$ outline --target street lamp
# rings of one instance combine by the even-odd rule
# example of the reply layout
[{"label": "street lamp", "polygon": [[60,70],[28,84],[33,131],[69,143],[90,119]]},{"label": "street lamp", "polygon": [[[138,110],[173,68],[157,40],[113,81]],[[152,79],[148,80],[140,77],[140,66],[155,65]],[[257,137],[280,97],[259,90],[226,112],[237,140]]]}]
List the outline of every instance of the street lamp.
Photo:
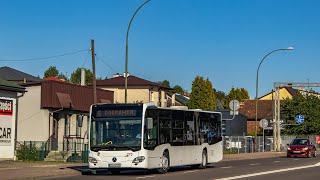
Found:
[{"label": "street lamp", "polygon": [[128,74],[128,37],[131,24],[134,18],[137,13],[144,5],[150,1],[152,0],[146,0],[135,12],[131,18],[131,19],[128,25],[126,36],[126,55],[125,70],[125,103],[127,103],[127,90]]},{"label": "street lamp", "polygon": [[[258,105],[258,82],[259,70],[262,63],[269,55],[275,52],[285,50],[294,50],[294,48],[293,47],[289,47],[287,48],[282,48],[274,50],[265,55],[260,62],[258,68],[257,67],[256,80],[256,97],[255,95],[256,103],[256,109],[255,113],[256,111],[255,118],[255,144],[257,140],[257,127]],[[274,130],[275,132],[275,129]]]}]

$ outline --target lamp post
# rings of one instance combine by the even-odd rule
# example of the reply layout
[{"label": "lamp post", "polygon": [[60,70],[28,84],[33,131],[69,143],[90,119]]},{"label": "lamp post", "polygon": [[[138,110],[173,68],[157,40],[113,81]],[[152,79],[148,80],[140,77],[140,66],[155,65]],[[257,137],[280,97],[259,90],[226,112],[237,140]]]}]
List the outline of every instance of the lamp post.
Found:
[{"label": "lamp post", "polygon": [[[265,55],[260,62],[257,69],[256,76],[256,94],[255,98],[256,102],[255,124],[255,145],[257,142],[257,127],[258,111],[258,82],[259,70],[262,63],[269,55],[275,52],[285,50],[292,50],[295,48],[291,47],[287,47],[289,48],[282,48],[274,50]],[[275,132],[275,129],[274,130]]]},{"label": "lamp post", "polygon": [[138,11],[147,3],[152,0],[146,0],[135,12],[131,18],[130,22],[129,22],[126,35],[126,54],[125,69],[125,103],[127,103],[127,91],[128,75],[128,39],[130,27],[133,20]]}]

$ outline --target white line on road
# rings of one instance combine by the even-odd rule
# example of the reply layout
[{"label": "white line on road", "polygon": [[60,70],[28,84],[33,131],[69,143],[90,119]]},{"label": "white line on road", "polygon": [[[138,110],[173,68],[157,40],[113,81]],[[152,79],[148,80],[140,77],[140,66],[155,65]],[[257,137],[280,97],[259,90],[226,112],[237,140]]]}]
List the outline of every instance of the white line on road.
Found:
[{"label": "white line on road", "polygon": [[227,166],[225,167],[220,167],[223,168],[232,168],[232,166]]},{"label": "white line on road", "polygon": [[256,173],[243,175],[236,176],[223,178],[217,179],[214,180],[229,180],[245,178],[258,176],[263,175],[278,173],[283,172],[290,171],[294,170],[303,169],[309,168],[316,167],[320,166],[320,163],[317,163],[317,164],[305,166],[296,167],[292,168],[288,168],[284,169],[276,170],[269,171]]},{"label": "white line on road", "polygon": [[276,163],[277,163],[282,161],[273,161]]},{"label": "white line on road", "polygon": [[296,161],[300,159],[298,159],[293,159],[293,161]]},{"label": "white line on road", "polygon": [[135,179],[140,179],[149,178],[156,177],[154,175],[152,176],[146,176],[138,177]]},{"label": "white line on road", "polygon": [[200,170],[192,170],[188,171],[183,172],[185,173],[191,173],[199,171]]},{"label": "white line on road", "polygon": [[259,165],[261,163],[255,163],[253,164],[249,164],[253,166],[255,165]]}]

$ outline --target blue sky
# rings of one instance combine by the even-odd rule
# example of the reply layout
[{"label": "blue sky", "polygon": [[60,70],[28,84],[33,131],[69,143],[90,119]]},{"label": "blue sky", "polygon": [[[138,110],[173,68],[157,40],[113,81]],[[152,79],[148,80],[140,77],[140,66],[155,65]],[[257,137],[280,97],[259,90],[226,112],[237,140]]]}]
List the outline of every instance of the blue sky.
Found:
[{"label": "blue sky", "polygon": [[[248,90],[251,97],[255,97],[255,80],[257,67],[262,57],[272,50],[292,46],[295,51],[282,51],[272,54],[262,65],[259,72],[259,96],[272,90],[274,82],[285,82],[289,81],[300,82],[320,82],[319,66],[320,36],[319,12],[320,1],[314,0],[272,0],[264,1],[244,0],[240,1],[222,0],[152,0],[139,11],[132,24],[129,37],[129,73],[153,81],[169,80],[172,86],[177,84],[191,92],[192,80],[198,75],[209,78],[215,88],[228,93],[231,87],[242,87]],[[88,0],[48,1],[30,0],[26,1],[8,0],[2,0],[0,8],[0,60],[34,58],[62,54],[90,48],[90,40],[95,39],[96,55],[105,61],[97,60],[97,76],[110,77],[115,73],[123,73],[125,61],[125,38],[128,23],[136,8],[145,1],[141,0]],[[73,55],[38,61],[12,62],[0,61],[0,66],[8,66],[42,78],[44,72],[50,65],[54,65],[63,73],[69,75],[78,67],[91,68],[91,56],[87,51]]]}]

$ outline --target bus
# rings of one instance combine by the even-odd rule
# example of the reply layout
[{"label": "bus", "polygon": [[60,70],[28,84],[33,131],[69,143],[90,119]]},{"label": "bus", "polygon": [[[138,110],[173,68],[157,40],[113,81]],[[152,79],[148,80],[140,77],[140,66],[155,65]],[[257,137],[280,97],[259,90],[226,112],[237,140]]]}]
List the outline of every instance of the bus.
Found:
[{"label": "bus", "polygon": [[96,104],[92,105],[90,110],[89,155],[89,169],[108,169],[112,174],[116,174],[125,169],[144,169],[148,170],[155,169],[160,173],[166,173],[171,167],[191,165],[193,167],[206,168],[209,163],[213,163],[222,160],[223,156],[221,118],[221,113],[217,112],[187,109],[167,108],[158,107],[151,103],[142,103],[138,104]]}]

